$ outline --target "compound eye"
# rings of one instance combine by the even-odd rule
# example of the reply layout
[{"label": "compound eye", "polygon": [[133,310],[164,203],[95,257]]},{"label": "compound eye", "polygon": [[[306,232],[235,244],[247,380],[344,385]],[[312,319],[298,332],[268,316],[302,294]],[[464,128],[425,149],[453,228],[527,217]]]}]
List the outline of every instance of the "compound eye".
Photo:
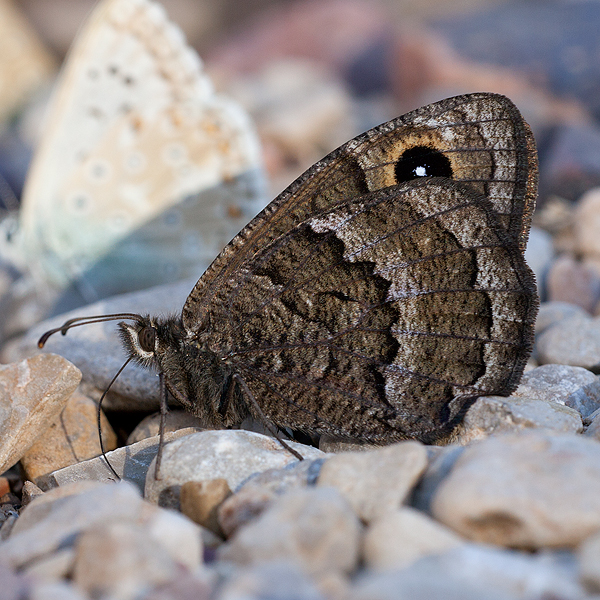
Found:
[{"label": "compound eye", "polygon": [[140,346],[144,351],[149,352],[154,352],[155,348],[156,334],[155,328],[150,326],[145,326],[138,334],[138,338]]}]

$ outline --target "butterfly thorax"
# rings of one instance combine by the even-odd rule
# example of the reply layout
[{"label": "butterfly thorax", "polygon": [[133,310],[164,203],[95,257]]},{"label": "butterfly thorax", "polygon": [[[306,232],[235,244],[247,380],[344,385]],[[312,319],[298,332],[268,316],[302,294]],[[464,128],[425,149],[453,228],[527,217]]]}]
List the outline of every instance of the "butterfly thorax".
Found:
[{"label": "butterfly thorax", "polygon": [[233,370],[215,353],[188,334],[178,317],[157,318],[145,316],[132,324],[120,323],[122,341],[129,356],[136,362],[146,367],[151,367],[164,374],[167,387],[179,402],[188,410],[203,419],[209,427],[228,427],[241,423],[248,413],[239,390],[232,380]]}]

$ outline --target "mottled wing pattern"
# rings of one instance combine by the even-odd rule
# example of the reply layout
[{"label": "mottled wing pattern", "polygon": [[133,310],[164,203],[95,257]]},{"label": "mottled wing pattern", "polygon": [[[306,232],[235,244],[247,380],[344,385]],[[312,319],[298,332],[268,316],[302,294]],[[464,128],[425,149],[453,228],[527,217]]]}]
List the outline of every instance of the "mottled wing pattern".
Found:
[{"label": "mottled wing pattern", "polygon": [[501,224],[518,242],[521,249],[525,248],[537,191],[537,161],[534,139],[528,126],[513,103],[506,97],[494,94],[478,93],[451,98],[423,107],[368,131],[345,144],[314,165],[288,187],[234,239],[217,258],[198,282],[183,308],[184,325],[192,331],[200,327],[214,299],[223,297],[223,283],[233,278],[238,279],[257,250],[288,231],[316,211],[326,208],[341,200],[352,198],[396,184],[408,178],[401,172],[410,161],[412,149],[429,148],[433,154],[440,153],[448,162],[449,170],[443,175],[469,186],[489,199],[498,215]]},{"label": "mottled wing pattern", "polygon": [[[269,419],[277,424],[377,442],[414,436],[428,442],[439,438],[453,426],[476,396],[487,394],[509,394],[517,385],[530,352],[537,305],[535,282],[522,256],[535,192],[535,159],[527,127],[508,99],[493,95],[479,94],[442,101],[369,131],[329,155],[288,188],[232,241],[194,288],[183,309],[183,324],[203,347],[208,347],[243,377]],[[429,148],[441,177],[414,178],[410,173],[411,150],[417,148],[418,164],[423,164],[423,148]]]}]

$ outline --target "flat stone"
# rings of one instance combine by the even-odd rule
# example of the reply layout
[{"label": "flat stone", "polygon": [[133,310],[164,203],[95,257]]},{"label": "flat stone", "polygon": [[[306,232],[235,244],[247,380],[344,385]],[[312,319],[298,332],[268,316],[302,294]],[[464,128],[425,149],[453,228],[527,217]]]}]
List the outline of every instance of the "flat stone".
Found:
[{"label": "flat stone", "polygon": [[104,484],[100,482],[92,481],[80,481],[67,486],[60,487],[37,495],[27,504],[27,510],[21,510],[20,516],[16,525],[14,533],[20,533],[36,525],[45,519],[52,511],[54,506],[59,500],[95,490],[101,488]]},{"label": "flat stone", "polygon": [[448,475],[456,462],[463,452],[466,447],[455,444],[444,446],[426,446],[429,461],[425,471],[407,501],[407,504],[427,514],[431,514],[431,503],[438,487]]},{"label": "flat stone", "polygon": [[87,596],[73,584],[67,581],[48,581],[43,579],[34,582],[27,600],[87,600]]},{"label": "flat stone", "polygon": [[[74,485],[72,490],[60,489],[51,491],[38,499],[34,499],[23,512],[24,521],[0,547],[0,562],[18,568],[24,568],[29,572],[53,576],[70,574],[73,570],[79,583],[89,577],[94,581],[99,571],[115,567],[115,562],[105,561],[103,553],[85,552],[82,559],[82,541],[88,534],[97,548],[102,545],[99,540],[109,540],[106,545],[112,549],[114,560],[126,570],[131,567],[133,578],[140,562],[144,562],[146,549],[151,548],[160,555],[162,564],[172,563],[175,574],[181,567],[192,572],[202,565],[202,546],[200,528],[181,514],[161,509],[142,500],[136,488],[131,483],[121,482],[117,484]],[[119,546],[124,538],[132,539],[124,552]],[[94,583],[84,583],[80,588],[91,589]],[[131,547],[141,543],[138,554]],[[119,577],[113,573],[112,579],[116,581]],[[87,562],[96,563],[92,569]],[[127,531],[120,538],[124,526]]]},{"label": "flat stone", "polygon": [[518,431],[531,428],[544,428],[556,431],[578,433],[582,431],[583,425],[581,415],[575,410],[555,402],[528,397],[513,396],[508,397],[492,396],[480,397],[469,409],[466,414],[460,430],[459,443],[465,444],[475,440],[482,439],[492,434]]},{"label": "flat stone", "polygon": [[554,402],[576,410],[584,417],[588,416],[600,407],[600,378],[584,368],[558,364],[547,364],[528,371],[523,376],[521,382],[513,396]]},{"label": "flat stone", "polygon": [[403,507],[394,511],[389,511],[379,518],[372,522],[365,532],[363,543],[363,560],[368,568],[378,571],[405,568],[424,556],[441,553],[465,543],[462,539],[451,530],[421,512],[409,507]]},{"label": "flat stone", "polygon": [[516,599],[563,598],[582,599],[587,596],[578,581],[576,563],[571,555],[564,553],[541,553],[533,555],[473,544],[463,544],[443,553],[424,557],[407,569],[392,571],[379,575],[367,575],[350,598],[379,598],[393,600],[399,598],[408,598],[416,600],[488,599],[497,598]]},{"label": "flat stone", "polygon": [[238,600],[254,598],[260,598],[304,600],[326,600],[324,596],[315,585],[297,566],[290,562],[279,560],[272,562],[261,564],[238,570],[224,585],[219,595],[219,600]]},{"label": "flat stone", "polygon": [[[71,546],[78,535],[96,525],[105,526],[109,521],[118,520],[137,522],[144,522],[156,508],[144,502],[136,488],[128,482],[121,482],[117,484],[100,484],[78,494],[55,498],[49,496],[50,492],[32,501],[24,510],[9,538],[0,545],[0,562],[16,568],[40,559],[54,553],[57,549]],[[27,520],[26,516],[30,511],[36,513],[36,518]]]},{"label": "flat stone", "polygon": [[398,509],[411,491],[427,466],[427,451],[421,443],[414,441],[406,441],[368,452],[351,452],[335,455],[327,459],[323,465],[317,482],[317,486],[333,486],[341,492],[362,520],[368,523],[388,511]]},{"label": "flat stone", "polygon": [[60,356],[53,354],[48,354],[27,359],[20,362],[0,366],[0,474],[18,462],[23,455],[47,429],[50,424],[57,418],[81,380],[81,373],[74,365]]},{"label": "flat stone", "polygon": [[[68,359],[81,370],[87,393],[96,400],[105,389],[126,360],[116,322],[107,322],[88,325],[71,329],[65,337],[57,333],[49,339],[43,351],[38,350],[37,341],[46,331],[60,326],[68,319],[82,316],[110,314],[124,312],[146,314],[162,314],[179,313],[186,299],[196,282],[196,278],[141,291],[124,294],[107,299],[47,320],[33,327],[25,336],[5,345],[2,351],[2,360],[8,362],[39,353],[55,352]],[[131,363],[120,375],[113,385],[103,405],[105,409],[155,410],[159,409],[159,385],[156,373]]]},{"label": "flat stone", "polygon": [[[165,427],[165,432],[172,432],[186,428],[194,428],[198,430],[204,428],[202,420],[186,411],[175,409],[168,412],[166,416]],[[146,416],[137,426],[127,438],[127,445],[135,443],[147,438],[159,435],[161,413],[159,412]]]},{"label": "flat stone", "polygon": [[209,529],[218,535],[223,536],[223,532],[219,524],[217,516],[217,510],[226,498],[231,495],[231,491],[225,479],[213,479],[215,480],[195,481],[190,481],[183,484],[180,491],[180,498],[181,512],[193,521]]},{"label": "flat stone", "polygon": [[[148,438],[134,444],[118,448],[106,454],[108,460],[121,479],[135,484],[141,492],[144,490],[146,478],[150,466],[158,451],[160,439],[156,437]],[[63,468],[38,478],[36,482],[42,490],[47,490],[59,486],[69,485],[75,482],[84,481],[114,482],[115,476],[106,463],[104,456],[100,456]],[[194,429],[184,429],[165,434],[165,443],[193,433]]]},{"label": "flat stone", "polygon": [[11,569],[0,561],[0,590],[2,590],[2,596],[3,600],[21,600],[29,597],[28,593],[31,586],[31,582],[21,575],[16,573],[13,569]]},{"label": "flat stone", "polygon": [[281,469],[270,469],[252,476],[231,496],[225,500],[218,510],[218,519],[222,530],[227,537],[262,513],[277,497],[290,490],[315,484],[325,459],[319,458],[311,460],[307,459],[300,462],[293,462]]},{"label": "flat stone", "polygon": [[600,444],[586,437],[570,434],[559,434],[542,430],[532,430],[524,432],[491,437],[466,448],[445,480],[438,486],[431,504],[433,516],[466,538],[485,543],[528,549],[555,547],[574,547],[591,534],[600,529]]},{"label": "flat stone", "polygon": [[278,560],[291,561],[304,571],[314,576],[319,576],[330,571],[348,573],[356,567],[358,561],[361,524],[349,504],[338,491],[330,487],[295,489],[276,499],[269,508],[254,521],[242,528],[225,544],[218,549],[218,558],[242,565],[256,564]]},{"label": "flat stone", "polygon": [[[255,473],[264,471],[271,468],[280,468],[292,462],[297,462],[296,458],[281,446],[277,440],[260,434],[243,430],[220,430],[216,431],[204,431],[192,434],[168,444],[164,449],[159,479],[155,479],[153,464],[147,472],[145,489],[145,497],[151,502],[172,508],[179,508],[179,496],[181,485],[189,481],[201,481],[222,478],[226,480],[231,490],[235,490],[241,482]],[[306,458],[316,458],[324,455],[318,449],[293,442],[286,442]]]},{"label": "flat stone", "polygon": [[536,343],[536,356],[539,364],[558,364],[583,367],[597,373],[600,369],[600,317],[592,318],[579,315],[567,318],[550,327],[538,336]]},{"label": "flat stone", "polygon": [[600,593],[600,532],[589,537],[583,542],[578,551],[580,570],[580,577],[582,582],[591,593]]},{"label": "flat stone", "polygon": [[[57,419],[50,425],[46,431],[21,458],[21,463],[29,480],[34,480],[43,475],[101,454],[97,425],[97,404],[90,398],[77,391],[71,395]],[[106,450],[116,449],[117,439],[115,432],[102,411],[101,416],[101,426],[104,445]]]},{"label": "flat stone", "polygon": [[135,523],[115,522],[94,527],[81,534],[78,541],[73,573],[73,582],[90,597],[113,597],[123,600],[133,600],[142,596],[151,589],[174,579],[178,574],[177,564],[165,549],[153,539],[143,527]]}]

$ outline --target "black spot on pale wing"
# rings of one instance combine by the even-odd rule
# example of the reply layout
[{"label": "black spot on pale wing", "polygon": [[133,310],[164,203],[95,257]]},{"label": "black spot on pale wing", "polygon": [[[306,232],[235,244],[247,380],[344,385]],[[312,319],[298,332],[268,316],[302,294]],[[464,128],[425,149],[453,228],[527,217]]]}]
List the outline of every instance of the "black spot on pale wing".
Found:
[{"label": "black spot on pale wing", "polygon": [[444,177],[451,178],[453,174],[450,161],[443,153],[427,146],[416,146],[405,151],[396,162],[395,169],[396,182],[400,183],[421,177]]}]

